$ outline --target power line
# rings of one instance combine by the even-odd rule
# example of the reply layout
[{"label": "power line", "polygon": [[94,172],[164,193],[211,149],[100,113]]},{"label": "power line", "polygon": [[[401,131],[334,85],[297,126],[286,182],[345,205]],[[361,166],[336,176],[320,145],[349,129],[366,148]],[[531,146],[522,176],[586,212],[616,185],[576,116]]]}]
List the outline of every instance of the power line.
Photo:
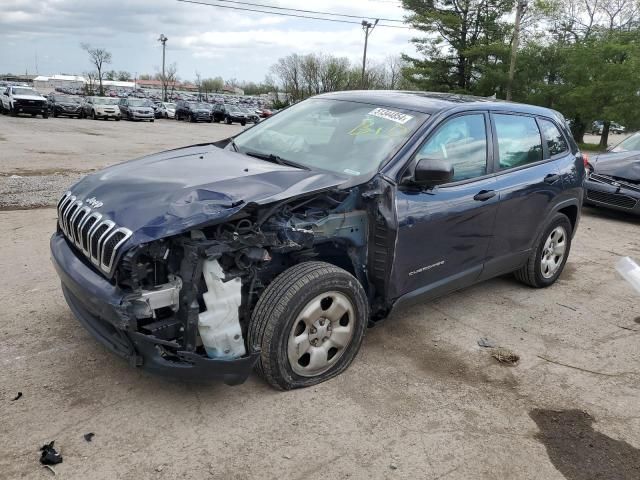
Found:
[{"label": "power line", "polygon": [[[229,9],[234,10],[247,11],[275,15],[298,18],[325,21],[340,23],[361,25],[361,22],[357,22],[349,20],[302,15],[291,13],[278,12],[256,9],[241,7],[215,4],[194,0],[176,0],[180,2],[201,5],[212,7]],[[398,25],[378,24],[379,27],[406,29],[411,29],[412,27]],[[220,2],[224,0],[216,0]]]},{"label": "power line", "polygon": [[[292,8],[268,5],[269,4],[252,3],[236,0],[215,0],[213,1],[224,3],[229,3],[267,8],[277,10],[282,10],[289,11],[312,14],[316,14],[333,16],[351,18],[358,19],[362,19],[362,16],[347,14],[334,13],[321,11],[307,10]],[[379,21],[385,21],[403,23],[405,21],[398,19],[378,18]]]}]

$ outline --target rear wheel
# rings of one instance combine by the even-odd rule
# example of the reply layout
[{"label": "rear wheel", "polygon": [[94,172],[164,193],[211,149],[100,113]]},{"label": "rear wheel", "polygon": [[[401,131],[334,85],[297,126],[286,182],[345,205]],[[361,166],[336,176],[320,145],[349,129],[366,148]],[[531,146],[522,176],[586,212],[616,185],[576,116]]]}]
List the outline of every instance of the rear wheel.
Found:
[{"label": "rear wheel", "polygon": [[572,236],[572,226],[567,216],[558,212],[552,219],[537,240],[534,248],[526,264],[514,274],[519,281],[536,288],[542,288],[550,286],[558,279],[564,268],[570,251]]},{"label": "rear wheel", "polygon": [[286,390],[314,385],[327,380],[341,373],[351,364],[361,345],[368,318],[368,305],[365,293],[359,282],[345,270],[324,262],[305,262],[292,267],[281,274],[265,289],[256,305],[249,325],[248,342],[252,351],[261,351],[257,366],[258,373],[275,388]]}]

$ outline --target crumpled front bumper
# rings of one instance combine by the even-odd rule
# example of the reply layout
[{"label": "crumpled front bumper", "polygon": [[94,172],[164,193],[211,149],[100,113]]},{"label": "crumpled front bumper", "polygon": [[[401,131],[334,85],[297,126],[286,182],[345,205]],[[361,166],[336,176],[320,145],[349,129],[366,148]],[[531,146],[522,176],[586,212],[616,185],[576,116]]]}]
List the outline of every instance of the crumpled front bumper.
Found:
[{"label": "crumpled front bumper", "polygon": [[242,383],[247,379],[259,357],[259,353],[254,353],[235,360],[221,360],[211,359],[188,351],[179,351],[176,356],[166,357],[161,348],[162,340],[126,328],[131,311],[123,292],[89,267],[74,254],[63,235],[57,233],[52,236],[50,243],[53,264],[61,280],[63,293],[70,308],[81,324],[101,343],[112,352],[121,357],[127,359],[132,366],[140,367],[153,373],[188,381],[198,382],[222,379],[228,386]]},{"label": "crumpled front bumper", "polygon": [[629,188],[620,182],[616,182],[614,186],[613,182],[606,183],[603,181],[596,181],[594,176],[594,179],[588,177],[584,184],[585,192],[584,203],[596,206],[603,207],[636,215],[640,215],[640,188]]}]

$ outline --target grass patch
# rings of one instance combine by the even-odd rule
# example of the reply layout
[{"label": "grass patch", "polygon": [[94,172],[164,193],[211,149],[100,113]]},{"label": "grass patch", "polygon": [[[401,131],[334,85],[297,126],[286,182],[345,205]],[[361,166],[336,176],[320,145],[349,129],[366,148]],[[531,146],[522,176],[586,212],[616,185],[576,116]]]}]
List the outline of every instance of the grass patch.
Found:
[{"label": "grass patch", "polygon": [[606,151],[606,148],[602,148],[598,143],[578,143],[580,150],[590,152],[602,152]]}]

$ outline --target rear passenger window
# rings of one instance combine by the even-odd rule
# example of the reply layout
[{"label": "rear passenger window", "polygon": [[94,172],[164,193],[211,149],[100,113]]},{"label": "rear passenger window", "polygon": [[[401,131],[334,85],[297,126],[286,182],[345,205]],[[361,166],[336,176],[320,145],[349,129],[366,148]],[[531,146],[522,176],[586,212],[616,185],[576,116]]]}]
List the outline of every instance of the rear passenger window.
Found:
[{"label": "rear passenger window", "polygon": [[497,136],[499,155],[499,161],[500,169],[507,169],[521,166],[542,160],[543,156],[543,151],[540,133],[535,118],[517,115],[495,114],[493,116]]},{"label": "rear passenger window", "polygon": [[545,140],[548,147],[550,156],[552,156],[566,152],[568,150],[568,146],[563,135],[562,134],[555,124],[548,120],[539,119],[540,126]]},{"label": "rear passenger window", "polygon": [[417,154],[417,158],[426,158],[446,161],[453,167],[454,173],[452,181],[460,181],[485,175],[487,171],[487,144],[484,114],[470,114],[452,118],[445,122],[427,142],[422,146]]}]

